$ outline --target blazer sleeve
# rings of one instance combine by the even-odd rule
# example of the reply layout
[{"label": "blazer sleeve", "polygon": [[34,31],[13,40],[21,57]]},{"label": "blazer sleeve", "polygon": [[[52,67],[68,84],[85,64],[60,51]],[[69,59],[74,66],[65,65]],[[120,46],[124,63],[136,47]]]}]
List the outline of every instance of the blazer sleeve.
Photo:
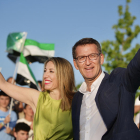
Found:
[{"label": "blazer sleeve", "polygon": [[126,88],[129,92],[135,93],[138,88],[140,85],[140,48],[138,51],[132,60],[131,60],[126,69],[125,72],[122,77],[123,77],[123,82]]}]

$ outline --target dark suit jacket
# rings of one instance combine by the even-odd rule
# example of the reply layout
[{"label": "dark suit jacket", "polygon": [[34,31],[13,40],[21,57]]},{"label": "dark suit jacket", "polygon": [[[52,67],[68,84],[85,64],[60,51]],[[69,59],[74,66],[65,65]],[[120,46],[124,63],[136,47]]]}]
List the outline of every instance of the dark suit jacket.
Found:
[{"label": "dark suit jacket", "polygon": [[[127,67],[128,68],[117,68],[109,75],[105,72],[105,76],[100,85],[96,96],[95,99],[96,104],[105,124],[106,124],[107,128],[107,132],[103,135],[102,140],[140,140],[140,132],[137,127],[134,123],[133,121],[134,111],[134,105],[135,95],[136,91],[140,85],[140,48],[139,50],[135,56],[131,61]],[[74,95],[74,96],[72,104],[72,117],[74,136],[74,140],[79,140],[79,131],[80,111],[83,95],[82,93],[78,92]]]}]

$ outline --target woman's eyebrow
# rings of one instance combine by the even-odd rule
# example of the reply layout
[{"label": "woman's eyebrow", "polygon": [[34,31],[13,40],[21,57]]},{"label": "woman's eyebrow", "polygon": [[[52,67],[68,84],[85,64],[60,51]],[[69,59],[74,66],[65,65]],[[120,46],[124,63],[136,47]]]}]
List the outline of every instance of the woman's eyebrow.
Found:
[{"label": "woman's eyebrow", "polygon": [[54,68],[50,68],[50,70],[54,70]]},{"label": "woman's eyebrow", "polygon": [[[54,70],[54,68],[49,68],[49,70]],[[47,70],[47,68],[44,68],[44,70]]]}]

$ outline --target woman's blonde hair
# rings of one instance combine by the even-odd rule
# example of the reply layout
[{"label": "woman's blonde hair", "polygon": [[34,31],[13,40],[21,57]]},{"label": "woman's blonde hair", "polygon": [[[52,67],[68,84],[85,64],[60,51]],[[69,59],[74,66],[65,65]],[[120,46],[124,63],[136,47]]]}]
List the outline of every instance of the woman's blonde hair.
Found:
[{"label": "woman's blonde hair", "polygon": [[[70,62],[63,58],[57,57],[53,57],[51,58],[50,58],[46,61],[44,65],[44,70],[46,66],[49,61],[53,62],[54,65],[56,70],[56,74],[58,82],[60,92],[62,100],[61,99],[61,104],[60,106],[63,111],[70,110],[71,108],[72,100],[75,92],[73,91],[76,90],[74,76],[74,74],[72,66],[70,63]],[[45,88],[44,84],[45,86],[44,80],[42,80],[43,90],[44,91],[45,91],[44,86]]]}]

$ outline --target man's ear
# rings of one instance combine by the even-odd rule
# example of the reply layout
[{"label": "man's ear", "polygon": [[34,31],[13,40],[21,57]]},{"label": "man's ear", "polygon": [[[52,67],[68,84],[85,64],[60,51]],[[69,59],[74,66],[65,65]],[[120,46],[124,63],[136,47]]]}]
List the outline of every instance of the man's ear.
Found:
[{"label": "man's ear", "polygon": [[99,55],[101,56],[101,66],[104,62],[104,55],[103,54]]},{"label": "man's ear", "polygon": [[14,137],[17,138],[17,134],[18,133],[14,132]]},{"label": "man's ear", "polygon": [[76,69],[79,70],[77,63],[75,59],[73,59],[73,62]]}]

